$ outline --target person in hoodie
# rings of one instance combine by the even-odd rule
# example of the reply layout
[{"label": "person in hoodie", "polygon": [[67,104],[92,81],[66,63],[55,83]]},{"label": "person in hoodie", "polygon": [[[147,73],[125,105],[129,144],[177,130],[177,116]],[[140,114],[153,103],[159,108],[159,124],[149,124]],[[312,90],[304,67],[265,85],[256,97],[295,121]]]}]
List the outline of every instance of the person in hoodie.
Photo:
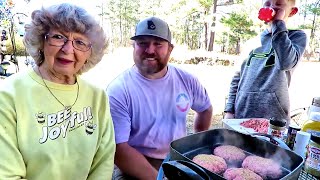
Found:
[{"label": "person in hoodie", "polygon": [[306,45],[306,34],[300,30],[288,30],[287,25],[287,20],[298,12],[295,0],[264,0],[263,8],[272,8],[275,13],[272,19],[267,24],[267,28],[261,33],[261,46],[251,51],[247,59],[241,64],[241,70],[236,72],[231,82],[229,94],[225,109],[225,114],[224,118],[228,119],[237,118],[235,119],[246,118],[273,118],[286,121],[288,126],[290,122],[290,102],[288,89],[290,85],[292,75],[300,60],[304,52]]}]

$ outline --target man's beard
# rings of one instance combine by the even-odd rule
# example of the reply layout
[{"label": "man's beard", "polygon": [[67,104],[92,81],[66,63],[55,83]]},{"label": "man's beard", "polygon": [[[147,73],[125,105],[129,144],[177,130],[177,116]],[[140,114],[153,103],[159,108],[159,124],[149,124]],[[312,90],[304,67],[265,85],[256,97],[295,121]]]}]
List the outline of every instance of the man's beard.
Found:
[{"label": "man's beard", "polygon": [[159,72],[165,68],[166,64],[164,64],[158,61],[160,60],[156,59],[157,64],[153,66],[146,66],[142,68],[145,68],[145,72],[148,74],[154,74]]},{"label": "man's beard", "polygon": [[[161,71],[165,68],[166,68],[167,64],[168,63],[161,63],[164,61],[160,61],[159,58],[158,58],[154,56],[148,56],[141,58],[143,59],[141,63],[137,64],[136,64],[140,70],[141,71],[146,74],[147,74],[151,75],[157,73]],[[149,66],[144,64],[144,61],[148,61],[147,58],[153,58],[156,60],[152,60],[157,62],[155,64],[151,66],[149,64]],[[168,58],[168,54],[165,58],[165,60]],[[165,61],[163,62],[168,62],[166,61]]]}]

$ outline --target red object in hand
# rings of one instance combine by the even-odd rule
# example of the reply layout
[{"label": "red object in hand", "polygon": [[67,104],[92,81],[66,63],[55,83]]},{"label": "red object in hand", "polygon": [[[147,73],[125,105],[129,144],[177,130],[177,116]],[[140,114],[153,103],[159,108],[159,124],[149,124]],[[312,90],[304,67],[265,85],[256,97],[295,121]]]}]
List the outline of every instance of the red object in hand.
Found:
[{"label": "red object in hand", "polygon": [[273,18],[275,14],[275,13],[274,9],[270,8],[262,8],[259,10],[259,14],[258,18],[261,20],[266,22],[266,23],[271,21]]}]

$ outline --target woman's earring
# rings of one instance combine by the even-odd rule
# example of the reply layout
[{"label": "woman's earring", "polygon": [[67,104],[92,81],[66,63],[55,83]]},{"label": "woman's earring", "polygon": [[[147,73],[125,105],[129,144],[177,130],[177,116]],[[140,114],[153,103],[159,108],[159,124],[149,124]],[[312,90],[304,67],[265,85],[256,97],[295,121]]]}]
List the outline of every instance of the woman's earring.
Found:
[{"label": "woman's earring", "polygon": [[87,64],[88,62],[88,60],[86,60],[84,64]]}]

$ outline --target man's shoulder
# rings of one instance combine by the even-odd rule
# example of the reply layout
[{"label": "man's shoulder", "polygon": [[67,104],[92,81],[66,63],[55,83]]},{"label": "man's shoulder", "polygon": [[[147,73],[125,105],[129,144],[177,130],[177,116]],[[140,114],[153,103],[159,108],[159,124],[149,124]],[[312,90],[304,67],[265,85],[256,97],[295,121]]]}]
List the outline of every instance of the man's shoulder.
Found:
[{"label": "man's shoulder", "polygon": [[181,75],[185,77],[195,78],[195,75],[185,69],[184,69],[180,67],[178,67],[175,65],[174,65],[171,64],[167,66],[172,70],[170,71],[175,72],[173,73]]},{"label": "man's shoulder", "polygon": [[122,72],[118,75],[112,80],[111,81],[107,86],[107,88],[106,88],[108,92],[114,90],[114,89],[118,90],[125,87],[126,82],[129,81],[130,81],[130,76],[131,78],[130,74],[132,70],[132,68],[130,68]]}]

